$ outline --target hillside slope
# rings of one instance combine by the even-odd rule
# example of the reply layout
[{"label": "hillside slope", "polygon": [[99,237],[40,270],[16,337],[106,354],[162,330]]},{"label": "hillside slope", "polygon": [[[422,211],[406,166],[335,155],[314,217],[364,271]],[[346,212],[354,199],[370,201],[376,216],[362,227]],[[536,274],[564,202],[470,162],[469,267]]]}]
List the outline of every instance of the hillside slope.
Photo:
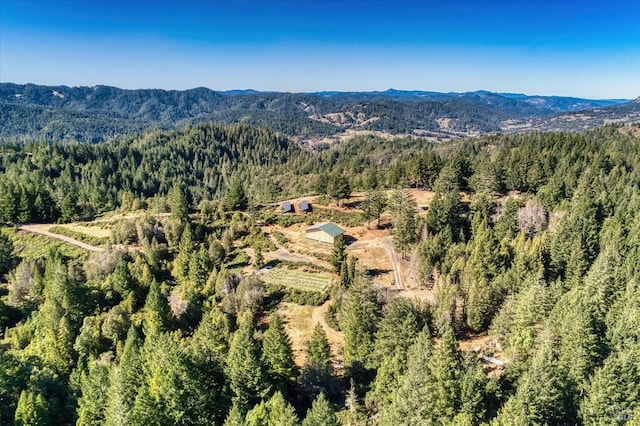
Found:
[{"label": "hillside slope", "polygon": [[197,88],[183,91],[150,89],[128,90],[105,86],[83,87],[24,85],[0,83],[0,141],[39,139],[58,141],[94,143],[108,140],[116,136],[137,133],[151,128],[166,129],[207,121],[226,124],[241,123],[268,128],[303,142],[333,139],[359,132],[429,137],[435,140],[444,140],[471,134],[539,129],[580,130],[599,126],[608,122],[627,122],[637,120],[640,109],[638,102],[625,103],[621,100],[594,100],[560,97],[531,96],[516,94],[501,94],[484,91],[464,93],[446,93],[390,90],[382,92],[350,92],[287,93],[244,91],[217,92],[206,88]]}]

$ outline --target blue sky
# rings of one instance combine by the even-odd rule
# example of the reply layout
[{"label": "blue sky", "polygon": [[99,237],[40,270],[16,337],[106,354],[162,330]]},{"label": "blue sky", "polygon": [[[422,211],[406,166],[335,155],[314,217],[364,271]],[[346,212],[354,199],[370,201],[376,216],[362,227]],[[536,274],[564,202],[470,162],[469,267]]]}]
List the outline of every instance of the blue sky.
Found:
[{"label": "blue sky", "polygon": [[127,88],[183,89],[202,86],[218,90],[242,88],[285,91],[418,89],[440,91],[465,91],[482,90],[596,98],[634,98],[640,95],[640,0],[522,1],[513,0],[369,1],[268,1],[196,1],[0,0],[0,81],[72,86],[104,84]]}]

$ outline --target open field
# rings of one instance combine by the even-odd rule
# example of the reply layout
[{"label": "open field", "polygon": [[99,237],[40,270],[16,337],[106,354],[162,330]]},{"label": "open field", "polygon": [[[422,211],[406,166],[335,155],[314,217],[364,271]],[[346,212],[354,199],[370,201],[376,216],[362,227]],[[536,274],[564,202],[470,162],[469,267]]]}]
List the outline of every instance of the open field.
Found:
[{"label": "open field", "polygon": [[59,226],[65,228],[77,233],[83,234],[90,237],[101,239],[109,239],[111,236],[111,230],[103,228],[99,226],[89,226],[77,224],[64,224]]},{"label": "open field", "polygon": [[300,290],[320,292],[327,290],[333,278],[327,274],[314,273],[297,270],[292,270],[280,268],[265,271],[261,278],[265,283],[279,285]]},{"label": "open field", "polygon": [[306,347],[312,335],[314,324],[312,318],[312,313],[315,307],[304,305],[300,305],[293,303],[282,302],[278,307],[278,313],[283,317],[286,330],[291,340],[295,364],[301,367],[305,363],[307,358],[306,351]]},{"label": "open field", "polygon": [[324,315],[328,306],[329,302],[317,307],[283,302],[278,305],[277,313],[283,317],[286,331],[291,339],[294,361],[298,367],[303,366],[307,359],[306,348],[315,327],[316,323],[320,324],[326,332],[333,357],[341,356],[344,345],[344,338],[342,334],[330,328],[324,320]]}]

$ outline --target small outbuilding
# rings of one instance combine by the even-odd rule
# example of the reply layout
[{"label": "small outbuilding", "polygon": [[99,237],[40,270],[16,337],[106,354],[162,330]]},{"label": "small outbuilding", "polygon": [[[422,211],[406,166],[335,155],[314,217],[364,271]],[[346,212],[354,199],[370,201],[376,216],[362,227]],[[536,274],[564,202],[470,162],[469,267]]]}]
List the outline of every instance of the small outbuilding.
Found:
[{"label": "small outbuilding", "polygon": [[329,244],[334,244],[336,238],[344,234],[346,230],[344,230],[334,223],[330,222],[325,222],[306,228],[306,238],[312,240]]},{"label": "small outbuilding", "polygon": [[303,212],[309,212],[311,211],[311,207],[310,203],[305,200],[304,200],[300,202],[300,211]]},{"label": "small outbuilding", "polygon": [[292,203],[288,202],[284,202],[282,205],[282,212],[285,213],[292,213],[294,212],[294,208]]}]

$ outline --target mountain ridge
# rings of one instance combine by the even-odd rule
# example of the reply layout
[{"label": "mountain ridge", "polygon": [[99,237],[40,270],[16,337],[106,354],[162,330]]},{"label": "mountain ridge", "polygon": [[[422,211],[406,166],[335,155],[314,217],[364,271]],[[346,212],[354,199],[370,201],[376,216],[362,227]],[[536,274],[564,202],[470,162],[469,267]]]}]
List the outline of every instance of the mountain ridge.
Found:
[{"label": "mountain ridge", "polygon": [[[483,90],[462,93],[388,89],[384,91],[356,92],[331,91],[302,93],[278,92],[264,92],[248,89],[217,91],[204,87],[182,90],[146,89],[124,89],[104,85],[72,87],[29,84],[0,83],[0,141],[38,139],[95,143],[121,135],[135,133],[151,128],[167,129],[205,121],[211,121],[225,124],[240,123],[269,128],[302,142],[339,139],[355,132],[376,132],[387,135],[409,135],[443,140],[482,133],[536,130],[580,130],[612,122],[627,122],[639,119],[638,102],[618,99],[594,100],[570,97],[498,93]],[[587,118],[575,120],[574,113]]]}]

